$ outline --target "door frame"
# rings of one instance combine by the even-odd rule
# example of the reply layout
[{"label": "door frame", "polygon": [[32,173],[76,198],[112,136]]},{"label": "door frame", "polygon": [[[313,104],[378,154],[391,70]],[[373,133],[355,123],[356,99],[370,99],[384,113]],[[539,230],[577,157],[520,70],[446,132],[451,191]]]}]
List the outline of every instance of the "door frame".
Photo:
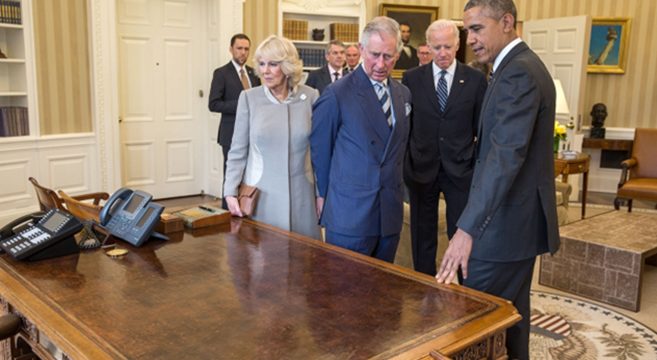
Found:
[{"label": "door frame", "polygon": [[[90,40],[92,71],[92,109],[93,125],[98,146],[95,156],[99,172],[97,188],[110,193],[121,187],[121,167],[119,118],[118,47],[116,0],[87,0],[90,32]],[[207,18],[206,23],[202,28],[206,31],[211,28],[220,30],[215,42],[208,40],[207,64],[209,68],[208,73],[207,89],[203,89],[205,94],[209,93],[209,87],[213,69],[230,59],[229,46],[230,38],[233,33],[241,32],[243,28],[243,0],[206,0]],[[218,192],[220,188],[210,184],[211,175],[204,173],[202,182],[204,189],[212,190],[205,193]],[[213,149],[209,136],[200,145],[207,153]],[[210,123],[210,112],[205,115],[206,123]],[[211,169],[210,160],[204,163]]]}]

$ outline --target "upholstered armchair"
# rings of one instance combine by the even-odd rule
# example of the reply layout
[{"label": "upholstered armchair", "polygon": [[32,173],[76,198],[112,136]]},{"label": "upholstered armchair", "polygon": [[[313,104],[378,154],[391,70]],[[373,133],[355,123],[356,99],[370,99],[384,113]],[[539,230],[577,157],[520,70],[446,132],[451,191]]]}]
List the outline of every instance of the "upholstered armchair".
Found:
[{"label": "upholstered armchair", "polygon": [[657,155],[657,129],[653,128],[636,128],[635,133],[631,157],[621,163],[622,171],[620,180],[618,185],[617,194],[614,204],[615,209],[618,210],[623,202],[627,202],[628,208],[628,212],[631,212],[633,199],[637,199],[657,202]]}]

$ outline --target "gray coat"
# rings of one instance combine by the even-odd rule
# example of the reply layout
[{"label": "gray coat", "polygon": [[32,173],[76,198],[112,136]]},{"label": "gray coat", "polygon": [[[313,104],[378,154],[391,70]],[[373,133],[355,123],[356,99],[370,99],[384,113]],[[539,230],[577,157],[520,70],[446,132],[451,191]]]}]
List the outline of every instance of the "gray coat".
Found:
[{"label": "gray coat", "polygon": [[311,128],[312,105],[319,96],[318,91],[304,85],[299,85],[296,92],[292,93],[284,103],[278,102],[264,85],[242,92],[239,98],[232,144],[228,157],[224,189],[224,196],[236,196],[240,182],[255,186],[261,191],[253,218],[264,223],[320,240],[320,233],[316,214],[314,178],[310,160],[309,135]]}]

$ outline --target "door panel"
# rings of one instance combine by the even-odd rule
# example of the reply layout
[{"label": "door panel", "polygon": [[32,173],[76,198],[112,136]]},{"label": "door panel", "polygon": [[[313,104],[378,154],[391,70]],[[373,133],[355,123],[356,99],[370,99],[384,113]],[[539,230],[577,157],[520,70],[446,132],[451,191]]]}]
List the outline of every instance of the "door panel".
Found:
[{"label": "door panel", "polygon": [[[540,57],[550,72],[553,78],[560,79],[570,112],[564,119],[557,115],[557,120],[565,124],[572,120],[578,131],[581,127],[581,122],[584,112],[584,94],[586,87],[586,78],[587,50],[589,45],[591,20],[589,16],[569,17],[526,21],[523,26],[523,38],[527,43]],[[573,150],[582,152],[582,135],[569,132],[570,142]],[[572,196],[576,199],[579,193],[579,175],[568,178],[573,187]]]},{"label": "door panel", "polygon": [[196,89],[205,88],[201,83],[207,78],[203,61],[206,57],[202,45],[203,40],[201,31],[203,2],[197,0],[177,1],[151,0],[118,0],[117,5],[117,23],[119,50],[119,105],[121,117],[122,178],[123,186],[141,189],[159,197],[170,197],[201,193],[204,176],[202,166],[205,156],[202,152],[205,106],[204,99],[199,97]]},{"label": "door panel", "polygon": [[590,16],[585,16],[569,17],[526,21],[523,25],[523,38],[527,43],[541,58],[554,78],[561,81],[568,104],[572,120],[578,125],[584,109],[583,103],[585,90],[587,53],[590,35]]}]

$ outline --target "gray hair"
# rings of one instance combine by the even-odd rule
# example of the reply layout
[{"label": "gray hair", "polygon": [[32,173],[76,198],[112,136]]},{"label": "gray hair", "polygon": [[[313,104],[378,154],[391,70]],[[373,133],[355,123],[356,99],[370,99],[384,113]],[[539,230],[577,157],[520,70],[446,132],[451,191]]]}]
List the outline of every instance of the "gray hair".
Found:
[{"label": "gray hair", "polygon": [[398,22],[391,18],[384,16],[379,16],[372,19],[364,28],[361,37],[361,43],[363,47],[366,47],[369,42],[370,38],[373,34],[378,34],[380,37],[383,32],[384,33],[396,38],[396,53],[400,52],[403,46]]},{"label": "gray hair", "polygon": [[332,46],[337,46],[341,47],[346,50],[345,44],[342,41],[338,40],[331,40],[328,44],[326,48],[325,53],[328,55],[330,52]]},{"label": "gray hair", "polygon": [[[302,69],[302,62],[299,58],[297,49],[291,41],[284,37],[280,37],[275,35],[271,35],[262,42],[255,51],[255,56],[256,62],[260,62],[264,58],[270,61],[279,62],[282,72],[287,78],[289,89],[293,88],[298,85],[301,79]],[[256,71],[257,75],[262,76],[258,65]]]},{"label": "gray hair", "polygon": [[455,39],[455,43],[459,45],[459,36],[460,34],[458,28],[454,22],[450,20],[446,19],[440,19],[431,23],[427,29],[425,35],[427,43],[430,43],[429,38],[431,33],[442,30],[447,29],[451,29]]},{"label": "gray hair", "polygon": [[482,7],[485,11],[487,16],[494,19],[498,20],[502,18],[504,14],[508,13],[512,15],[514,19],[514,28],[516,28],[517,10],[513,0],[469,0],[464,7],[464,12],[474,7]]}]

